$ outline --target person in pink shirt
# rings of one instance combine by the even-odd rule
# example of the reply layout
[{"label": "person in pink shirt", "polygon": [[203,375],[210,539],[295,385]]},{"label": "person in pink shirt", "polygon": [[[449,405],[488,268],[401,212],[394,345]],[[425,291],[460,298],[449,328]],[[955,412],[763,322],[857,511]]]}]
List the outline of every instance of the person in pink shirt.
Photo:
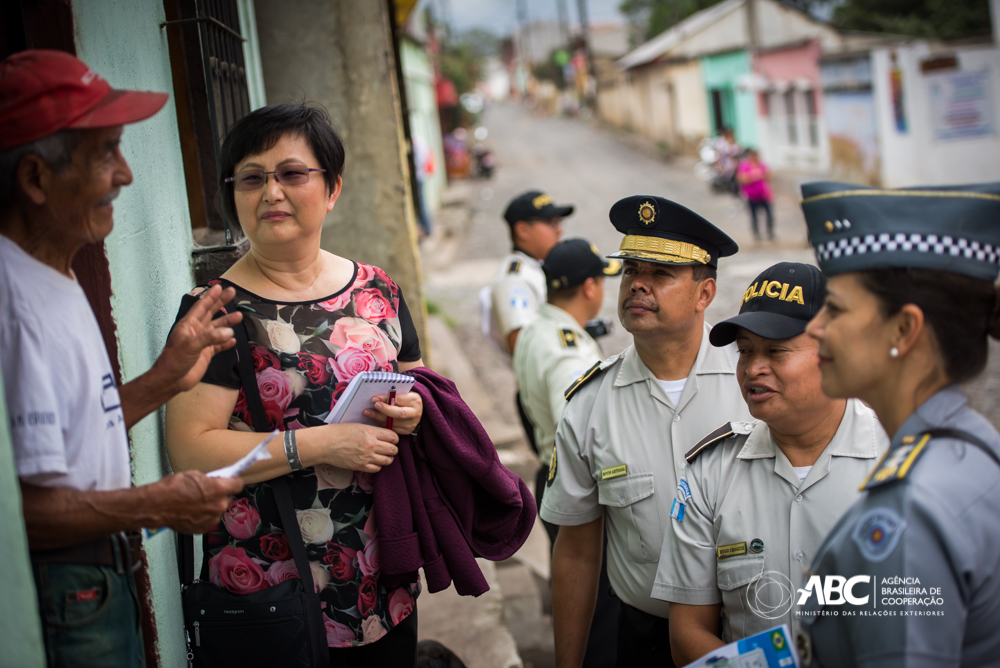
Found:
[{"label": "person in pink shirt", "polygon": [[767,233],[769,241],[774,239],[773,215],[772,210],[773,193],[768,182],[770,178],[770,171],[766,165],[761,162],[757,150],[749,149],[738,165],[736,178],[749,207],[754,238],[759,241],[761,237],[759,229],[757,215],[758,209],[762,209],[765,213],[767,218]]}]

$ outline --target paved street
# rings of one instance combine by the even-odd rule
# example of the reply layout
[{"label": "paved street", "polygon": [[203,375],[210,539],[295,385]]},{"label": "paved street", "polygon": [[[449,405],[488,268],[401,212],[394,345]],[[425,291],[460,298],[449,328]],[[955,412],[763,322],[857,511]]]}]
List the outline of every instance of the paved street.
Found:
[{"label": "paved street", "polygon": [[[514,103],[492,107],[483,117],[499,164],[492,181],[457,181],[449,189],[433,235],[423,242],[422,255],[431,317],[430,349],[435,368],[453,379],[494,439],[504,463],[531,484],[537,464],[523,438],[513,402],[515,383],[508,361],[481,334],[477,291],[489,283],[511,243],[501,214],[512,197],[528,189],[545,190],[559,203],[575,204],[577,212],[567,220],[565,237],[586,237],[606,253],[617,249],[622,237],[608,221],[608,209],[621,197],[636,194],[656,194],[680,202],[712,221],[740,244],[741,252],[720,262],[718,296],[708,312],[708,322],[717,322],[736,313],[745,287],[761,270],[778,261],[812,262],[793,175],[781,175],[775,206],[777,242],[757,244],[752,240],[748,214],[739,199],[713,193],[693,175],[693,161],[685,157],[667,163],[632,138],[622,136],[590,120],[539,117]],[[548,577],[548,540],[539,529],[514,559],[497,565],[496,580],[503,603],[503,616],[526,668],[553,666],[551,618],[543,612],[544,584]],[[1000,418],[998,356],[994,348],[990,368],[968,391],[973,404],[996,424]],[[600,341],[606,355],[616,354],[630,344],[630,336],[617,325],[616,302],[618,279],[608,280],[603,315],[616,323],[616,332]],[[477,629],[488,629],[491,617],[482,612],[478,621],[469,622],[465,636],[449,640],[470,667],[491,664],[475,660]],[[421,637],[434,637],[435,627],[421,623]],[[496,642],[501,654],[509,638],[504,631]],[[444,609],[451,605],[442,595],[436,595]],[[421,605],[430,610],[431,600],[422,599]]]}]

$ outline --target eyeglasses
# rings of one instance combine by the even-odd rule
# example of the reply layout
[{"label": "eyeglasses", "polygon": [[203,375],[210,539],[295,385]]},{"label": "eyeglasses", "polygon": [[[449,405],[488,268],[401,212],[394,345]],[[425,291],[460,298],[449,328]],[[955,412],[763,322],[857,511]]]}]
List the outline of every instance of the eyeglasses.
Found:
[{"label": "eyeglasses", "polygon": [[233,183],[235,191],[251,191],[259,189],[267,183],[267,174],[273,174],[277,183],[286,186],[299,186],[308,183],[310,172],[326,172],[327,170],[319,168],[310,168],[300,164],[291,164],[277,170],[267,171],[256,169],[247,169],[239,171],[233,176],[223,179],[227,183]]}]

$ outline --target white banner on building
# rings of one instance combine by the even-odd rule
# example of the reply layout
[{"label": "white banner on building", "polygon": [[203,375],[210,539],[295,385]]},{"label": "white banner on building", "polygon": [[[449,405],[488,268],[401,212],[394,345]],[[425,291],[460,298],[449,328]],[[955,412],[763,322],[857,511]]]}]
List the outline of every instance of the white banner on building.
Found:
[{"label": "white banner on building", "polygon": [[927,77],[931,102],[932,121],[936,138],[946,141],[994,134],[996,125],[991,87],[991,79],[989,70],[984,70],[969,72],[952,72],[931,75]]}]

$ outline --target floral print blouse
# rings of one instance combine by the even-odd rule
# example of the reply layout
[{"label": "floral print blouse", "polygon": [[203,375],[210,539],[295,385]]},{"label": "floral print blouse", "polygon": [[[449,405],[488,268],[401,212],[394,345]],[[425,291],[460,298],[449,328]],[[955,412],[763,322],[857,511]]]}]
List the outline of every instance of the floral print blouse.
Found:
[{"label": "floral print blouse", "polygon": [[[258,432],[319,426],[356,373],[371,370],[396,371],[400,362],[420,359],[419,340],[399,288],[380,268],[356,263],[353,281],[341,291],[320,301],[281,303],[256,296],[224,280],[216,281],[236,288],[235,302],[244,314],[258,386],[268,421]],[[323,465],[288,474],[294,506],[323,610],[329,647],[361,646],[376,641],[411,613],[420,588],[419,582],[389,590],[380,584],[378,527],[372,512],[374,498],[372,474]],[[210,581],[236,594],[248,594],[298,576],[286,535],[282,530],[270,482],[251,484],[235,497],[216,531],[206,535],[206,557]],[[226,351],[214,357],[202,381],[240,389],[235,350]],[[254,430],[242,388],[229,427],[246,431]],[[186,297],[178,317],[182,317],[196,298]]]}]

